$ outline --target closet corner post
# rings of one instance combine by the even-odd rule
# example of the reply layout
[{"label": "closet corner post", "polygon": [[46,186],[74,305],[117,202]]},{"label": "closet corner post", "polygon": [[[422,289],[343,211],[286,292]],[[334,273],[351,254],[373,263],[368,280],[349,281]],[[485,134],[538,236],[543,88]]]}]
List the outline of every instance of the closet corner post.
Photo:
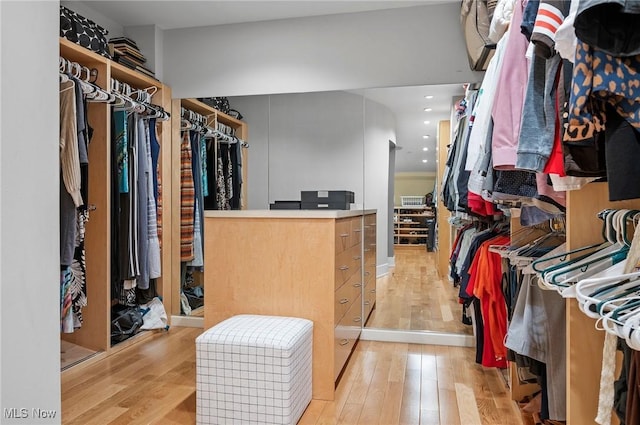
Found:
[{"label": "closet corner post", "polygon": [[[173,166],[172,162],[173,158],[172,152],[173,138],[173,115],[169,120],[161,121],[158,130],[161,151],[159,160],[159,164],[162,186],[162,201],[163,205],[162,214],[162,219],[161,261],[162,273],[157,285],[157,292],[162,298],[168,317],[168,322],[170,326],[173,304],[173,270],[174,266],[172,254],[172,241],[173,217],[176,211],[174,205],[172,176]],[[172,112],[172,92],[169,86],[162,84],[159,88],[159,98],[157,103],[166,111]]]},{"label": "closet corner post", "polygon": [[[440,278],[444,278],[448,277],[449,257],[451,246],[453,229],[449,224],[448,220],[451,215],[449,211],[441,203],[438,205],[437,222],[438,229],[436,242],[437,260],[437,270]],[[437,156],[437,164],[438,176],[442,177],[444,174],[447,156],[447,147],[450,142],[451,124],[449,120],[443,120],[438,123],[437,144],[438,153]],[[438,195],[440,195],[440,189],[436,187]],[[442,183],[437,180],[437,185]]]}]

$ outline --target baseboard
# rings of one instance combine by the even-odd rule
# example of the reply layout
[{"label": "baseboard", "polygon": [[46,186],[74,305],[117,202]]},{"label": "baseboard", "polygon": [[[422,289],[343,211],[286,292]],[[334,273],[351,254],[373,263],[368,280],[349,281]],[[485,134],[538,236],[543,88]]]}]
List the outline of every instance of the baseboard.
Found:
[{"label": "baseboard", "polygon": [[182,327],[204,328],[204,317],[180,316],[173,315],[171,318],[171,326]]},{"label": "baseboard", "polygon": [[378,264],[376,268],[376,277],[379,278],[387,275],[389,271],[389,267],[388,264]]},{"label": "baseboard", "polygon": [[388,342],[413,343],[417,344],[436,345],[471,347],[475,345],[474,337],[470,335],[453,334],[427,331],[395,330],[389,329],[363,328],[361,333],[360,340],[366,340]]},{"label": "baseboard", "polygon": [[393,257],[387,257],[387,263],[389,268],[394,267],[395,267],[395,256],[391,256]]}]

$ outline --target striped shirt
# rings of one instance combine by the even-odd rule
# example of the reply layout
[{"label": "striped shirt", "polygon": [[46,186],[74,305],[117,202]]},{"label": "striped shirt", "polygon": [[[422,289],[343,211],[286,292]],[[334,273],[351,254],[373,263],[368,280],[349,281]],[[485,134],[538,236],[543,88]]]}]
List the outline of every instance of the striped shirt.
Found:
[{"label": "striped shirt", "polygon": [[181,184],[180,188],[181,200],[181,261],[185,262],[193,259],[194,255],[193,247],[194,237],[195,191],[192,169],[192,157],[189,133],[183,131],[181,145],[181,163],[180,172]]}]

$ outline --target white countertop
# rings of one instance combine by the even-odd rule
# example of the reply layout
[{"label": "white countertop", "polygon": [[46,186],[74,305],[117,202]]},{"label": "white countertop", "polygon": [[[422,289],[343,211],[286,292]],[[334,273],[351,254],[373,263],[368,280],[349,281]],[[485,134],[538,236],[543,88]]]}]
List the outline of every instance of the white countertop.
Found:
[{"label": "white countertop", "polygon": [[365,210],[204,210],[204,218],[306,218],[317,219],[330,218],[343,218],[376,213],[377,209],[369,209]]}]

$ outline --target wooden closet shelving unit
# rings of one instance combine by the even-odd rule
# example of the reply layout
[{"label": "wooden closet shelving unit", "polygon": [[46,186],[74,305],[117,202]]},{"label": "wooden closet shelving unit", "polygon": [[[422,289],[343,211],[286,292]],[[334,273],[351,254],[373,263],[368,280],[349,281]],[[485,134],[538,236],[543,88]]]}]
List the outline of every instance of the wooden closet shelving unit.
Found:
[{"label": "wooden closet shelving unit", "polygon": [[[567,425],[595,424],[599,397],[602,354],[605,333],[596,329],[596,321],[580,311],[576,299],[568,298],[566,302],[566,339],[567,397]],[[604,209],[640,209],[640,200],[635,200],[612,202],[608,201],[608,188],[606,183],[592,183],[579,190],[567,192],[566,218],[567,251],[603,241],[602,230],[603,223],[596,215]],[[538,389],[537,385],[518,383],[514,365],[510,363],[510,391],[513,400],[520,401],[524,395],[529,395]],[[513,233],[519,227],[519,219],[515,217],[511,219]],[[619,423],[614,413],[611,424]]]},{"label": "wooden closet shelving unit", "polygon": [[432,207],[422,206],[398,206],[394,207],[394,245],[426,245],[426,240],[429,235],[427,220],[435,218]]},{"label": "wooden closet shelving unit", "polygon": [[[111,194],[110,186],[111,106],[106,103],[90,103],[88,105],[88,120],[94,132],[89,145],[89,199],[85,201],[91,208],[86,228],[85,246],[86,258],[87,305],[83,310],[84,323],[81,328],[70,334],[61,334],[61,361],[69,366],[88,363],[108,356],[132,344],[153,336],[156,332],[144,331],[119,344],[112,346],[110,338],[111,284],[110,202]],[[157,80],[127,68],[61,37],[59,41],[60,56],[97,71],[96,85],[109,92],[111,77],[141,90],[153,86],[158,90],[153,96],[153,102],[169,112],[171,108],[171,89]],[[171,239],[172,213],[175,209],[175,199],[168,183],[171,179],[171,120],[159,123],[158,132],[161,149],[159,161],[163,187],[162,202],[163,212],[161,250],[162,276],[156,280],[157,292],[162,298],[167,312],[171,311],[171,299],[166,278],[171,275]],[[76,359],[64,357],[75,352],[82,356]]]},{"label": "wooden closet shelving unit", "polygon": [[[588,317],[580,310],[576,299],[567,299],[567,425],[594,424],[598,405],[603,346],[605,333],[595,329],[595,320]],[[602,222],[596,215],[604,209],[640,209],[640,199],[635,200],[612,202],[608,201],[608,187],[606,183],[590,183],[580,190],[567,192],[567,249],[573,249],[603,241],[602,230]],[[612,423],[617,425],[618,421],[614,413]]]},{"label": "wooden closet shelving unit", "polygon": [[[449,274],[449,258],[451,250],[451,246],[454,239],[452,226],[448,223],[451,213],[442,205],[442,201],[439,199],[441,192],[441,188],[437,186],[438,200],[438,207],[436,235],[436,241],[435,245],[437,257],[437,270],[440,278],[446,279]],[[448,120],[439,121],[437,139],[438,149],[438,176],[444,176],[446,165],[448,148],[446,147],[450,144],[451,136],[451,122]]]},{"label": "wooden closet shelving unit", "polygon": [[[180,155],[181,133],[180,127],[181,113],[181,107],[190,110],[208,118],[207,125],[215,128],[217,123],[222,123],[235,129],[236,136],[246,142],[248,135],[248,127],[246,123],[228,115],[196,99],[190,98],[183,99],[172,99],[171,104],[172,139],[171,166],[175,170],[180,170]],[[175,254],[171,260],[174,267],[172,268],[171,285],[172,308],[170,314],[177,316],[181,314],[180,299],[181,284],[180,267],[180,213],[173,215],[172,230],[172,249]],[[242,208],[245,209],[247,204],[248,158],[248,149],[243,148],[242,180],[243,179],[241,202]],[[173,198],[177,200],[176,208],[179,213],[180,197],[180,173],[176,171],[172,176],[171,189]],[[201,316],[200,313],[193,316]]]}]

